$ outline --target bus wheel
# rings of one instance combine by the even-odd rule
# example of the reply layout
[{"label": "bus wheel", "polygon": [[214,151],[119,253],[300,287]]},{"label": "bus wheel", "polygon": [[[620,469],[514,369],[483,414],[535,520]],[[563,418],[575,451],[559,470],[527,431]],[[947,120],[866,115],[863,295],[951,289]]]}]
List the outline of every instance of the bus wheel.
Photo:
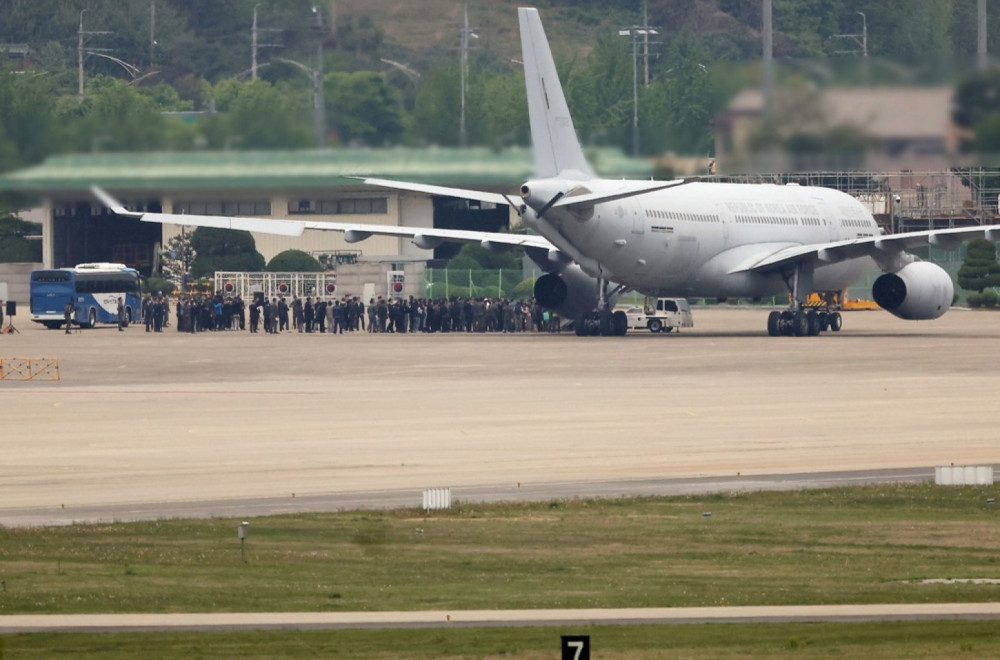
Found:
[{"label": "bus wheel", "polygon": [[127,326],[131,325],[132,321],[132,309],[129,307],[125,307],[125,321],[124,325]]},{"label": "bus wheel", "polygon": [[95,328],[97,323],[97,318],[96,311],[94,308],[90,308],[88,315],[88,328]]}]

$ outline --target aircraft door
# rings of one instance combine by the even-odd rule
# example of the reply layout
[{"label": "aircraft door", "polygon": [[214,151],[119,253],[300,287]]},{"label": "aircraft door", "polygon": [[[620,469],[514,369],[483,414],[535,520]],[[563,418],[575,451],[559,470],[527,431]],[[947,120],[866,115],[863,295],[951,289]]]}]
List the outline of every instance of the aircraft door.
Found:
[{"label": "aircraft door", "polygon": [[632,229],[632,233],[635,235],[641,235],[645,233],[645,209],[636,201],[632,200],[629,205],[629,209],[632,215],[633,224]]}]

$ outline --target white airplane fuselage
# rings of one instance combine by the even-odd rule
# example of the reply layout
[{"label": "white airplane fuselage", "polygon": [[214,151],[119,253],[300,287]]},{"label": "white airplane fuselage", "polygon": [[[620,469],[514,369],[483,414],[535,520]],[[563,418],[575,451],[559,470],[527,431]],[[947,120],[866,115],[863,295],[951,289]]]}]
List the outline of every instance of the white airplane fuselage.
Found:
[{"label": "white airplane fuselage", "polygon": [[[779,276],[766,276],[746,271],[762,255],[785,248],[875,236],[880,232],[872,215],[853,197],[832,189],[791,185],[749,185],[694,182],[667,189],[589,206],[556,207],[545,212],[541,220],[528,218],[528,223],[557,245],[562,238],[586,258],[579,259],[582,269],[594,278],[599,275],[647,294],[657,296],[758,297],[787,294],[787,286]],[[859,279],[871,266],[870,259],[852,259],[816,268],[813,281],[818,290],[841,290]],[[592,179],[576,182],[576,194],[613,192],[623,186],[620,180]],[[537,187],[537,181],[526,185]]]}]

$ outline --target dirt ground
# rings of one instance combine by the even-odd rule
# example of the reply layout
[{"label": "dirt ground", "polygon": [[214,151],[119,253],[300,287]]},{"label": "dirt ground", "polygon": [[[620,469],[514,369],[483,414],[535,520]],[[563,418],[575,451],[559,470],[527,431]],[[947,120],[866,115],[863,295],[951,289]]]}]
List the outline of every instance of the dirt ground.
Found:
[{"label": "dirt ground", "polygon": [[21,334],[0,335],[0,358],[57,358],[60,381],[0,380],[0,509],[283,497],[386,489],[864,469],[999,462],[997,404],[1000,313],[955,310],[936,322],[904,322],[881,312],[845,313],[844,331],[813,338],[769,338],[764,330],[766,310],[697,309],[694,329],[666,336],[639,332],[623,338],[580,338],[570,335],[265,335],[234,332],[181,334],[169,328],[160,334],[106,327],[65,335],[16,318]]}]

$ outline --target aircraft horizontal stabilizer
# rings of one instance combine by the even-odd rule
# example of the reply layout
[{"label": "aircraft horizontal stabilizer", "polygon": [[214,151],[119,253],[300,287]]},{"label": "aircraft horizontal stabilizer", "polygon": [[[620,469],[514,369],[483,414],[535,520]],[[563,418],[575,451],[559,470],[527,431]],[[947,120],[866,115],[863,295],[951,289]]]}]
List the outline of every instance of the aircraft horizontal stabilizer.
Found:
[{"label": "aircraft horizontal stabilizer", "polygon": [[697,178],[684,179],[666,182],[658,181],[645,182],[641,185],[630,185],[628,189],[607,193],[594,193],[578,195],[568,194],[552,204],[553,207],[565,207],[583,205],[594,205],[600,203],[608,202],[676,187],[701,180]]},{"label": "aircraft horizontal stabilizer", "polygon": [[511,201],[503,194],[440,186],[375,178],[352,177],[356,178],[367,184],[392,189],[433,195],[446,196],[483,202],[493,203],[499,205],[508,205]]}]

